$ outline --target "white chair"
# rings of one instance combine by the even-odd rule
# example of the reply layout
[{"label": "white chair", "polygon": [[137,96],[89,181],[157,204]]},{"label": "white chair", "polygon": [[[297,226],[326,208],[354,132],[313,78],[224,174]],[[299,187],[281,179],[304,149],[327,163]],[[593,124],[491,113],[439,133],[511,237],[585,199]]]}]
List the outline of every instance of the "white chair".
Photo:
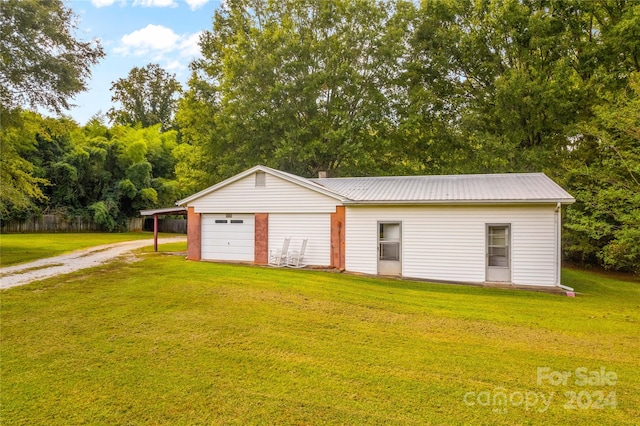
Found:
[{"label": "white chair", "polygon": [[286,237],[280,250],[270,250],[269,253],[268,265],[276,267],[282,267],[287,265],[288,249],[290,241],[290,237]]},{"label": "white chair", "polygon": [[301,268],[307,265],[303,263],[303,259],[305,252],[308,239],[303,239],[301,247],[299,251],[292,251],[288,253],[286,266],[293,268]]}]

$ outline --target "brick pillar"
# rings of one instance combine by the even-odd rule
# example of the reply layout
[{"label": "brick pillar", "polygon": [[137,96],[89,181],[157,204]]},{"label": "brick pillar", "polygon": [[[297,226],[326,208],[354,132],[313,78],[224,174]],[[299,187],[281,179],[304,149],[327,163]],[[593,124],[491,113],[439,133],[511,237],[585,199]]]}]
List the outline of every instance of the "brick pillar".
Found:
[{"label": "brick pillar", "polygon": [[187,260],[201,260],[201,213],[195,213],[193,207],[188,207],[187,212]]},{"label": "brick pillar", "polygon": [[331,267],[341,270],[345,269],[345,206],[336,206],[336,212],[331,214]]},{"label": "brick pillar", "polygon": [[264,265],[268,263],[268,213],[255,213],[254,217],[255,221],[255,228],[254,257],[254,263]]}]

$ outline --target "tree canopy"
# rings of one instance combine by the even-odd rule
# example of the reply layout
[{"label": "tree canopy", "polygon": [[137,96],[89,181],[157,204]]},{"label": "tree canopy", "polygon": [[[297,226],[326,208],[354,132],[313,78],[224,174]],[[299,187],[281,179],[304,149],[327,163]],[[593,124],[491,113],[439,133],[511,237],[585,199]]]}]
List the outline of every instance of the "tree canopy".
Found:
[{"label": "tree canopy", "polygon": [[121,125],[134,125],[138,124],[145,127],[161,124],[163,130],[167,130],[173,127],[173,120],[177,103],[177,96],[182,90],[180,83],[176,80],[175,76],[167,72],[156,64],[150,64],[141,68],[135,67],[131,69],[127,77],[119,79],[111,84],[112,102],[119,104],[119,108],[115,106],[109,110],[108,115],[112,122]]},{"label": "tree canopy", "polygon": [[69,108],[69,99],[86,88],[86,82],[91,73],[91,67],[105,54],[97,41],[83,42],[74,38],[75,18],[71,11],[59,0],[44,1],[30,0],[7,0],[0,2],[0,151],[2,158],[0,165],[0,215],[5,216],[13,209],[29,210],[32,200],[43,200],[42,186],[48,184],[45,179],[34,175],[34,167],[24,157],[38,148],[34,138],[35,129],[32,117],[20,114],[20,109],[26,107],[34,108],[42,107],[58,113]]},{"label": "tree canopy", "polygon": [[24,157],[37,150],[37,145],[35,141],[35,134],[37,125],[29,114],[24,117],[13,118],[14,126],[0,126],[0,152],[1,156],[0,167],[0,217],[6,217],[12,211],[20,210],[26,213],[30,210],[33,200],[42,200],[45,198],[42,188],[47,184],[47,180],[34,175],[35,167]]},{"label": "tree canopy", "polygon": [[[8,206],[2,213],[3,220],[18,219],[44,211],[92,218],[107,230],[116,230],[127,218],[137,216],[139,210],[174,203],[177,198],[185,194],[179,187],[175,177],[176,157],[174,153],[178,146],[176,130],[161,132],[160,124],[146,128],[126,126],[106,127],[103,117],[97,116],[82,127],[70,119],[43,117],[37,113],[25,111],[20,114],[20,127],[12,127],[1,135],[21,141],[25,147],[19,160],[28,167],[29,175],[38,191]],[[3,184],[2,191],[9,191],[14,189]]]},{"label": "tree canopy", "polygon": [[[402,14],[408,4],[384,1],[309,1],[287,0],[282,2],[259,1],[229,1],[215,14],[213,30],[204,34],[201,40],[203,58],[193,64],[195,74],[179,116],[181,126],[198,128],[207,153],[216,156],[214,176],[222,176],[256,163],[262,163],[304,174],[325,170],[335,173],[369,173],[383,169],[378,166],[389,146],[388,134],[393,125],[394,79],[398,74],[398,60],[405,50],[408,34],[408,22]],[[209,119],[205,123],[198,111],[207,110]]]},{"label": "tree canopy", "polygon": [[65,7],[61,0],[40,1],[36,0],[4,0],[0,5],[0,85],[0,107],[4,113],[12,109],[28,106],[32,108],[43,107],[59,113],[69,108],[69,99],[86,89],[86,82],[91,74],[91,66],[95,64],[105,55],[98,41],[85,42],[75,38],[74,33],[76,26],[75,18],[71,10]]}]

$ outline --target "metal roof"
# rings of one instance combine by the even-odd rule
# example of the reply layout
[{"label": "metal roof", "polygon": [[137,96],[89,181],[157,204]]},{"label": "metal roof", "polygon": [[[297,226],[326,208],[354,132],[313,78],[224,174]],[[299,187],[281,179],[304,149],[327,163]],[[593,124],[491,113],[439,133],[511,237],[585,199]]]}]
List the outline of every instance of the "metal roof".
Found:
[{"label": "metal roof", "polygon": [[535,203],[548,202],[573,203],[575,199],[543,173],[515,173],[511,174],[487,174],[428,176],[400,176],[308,179],[344,197],[344,204],[374,204],[449,203]]},{"label": "metal roof", "polygon": [[552,180],[543,173],[481,174],[455,175],[399,176],[332,178],[317,178],[309,179],[264,166],[258,165],[241,173],[177,202],[178,206],[183,206],[199,198],[237,181],[258,171],[262,171],[309,189],[334,198],[345,204],[410,204],[519,203],[572,203],[576,200]]},{"label": "metal roof", "polygon": [[142,210],[140,212],[141,216],[145,216],[162,215],[176,215],[183,214],[187,213],[187,209],[184,207],[171,207],[167,208],[154,209]]}]

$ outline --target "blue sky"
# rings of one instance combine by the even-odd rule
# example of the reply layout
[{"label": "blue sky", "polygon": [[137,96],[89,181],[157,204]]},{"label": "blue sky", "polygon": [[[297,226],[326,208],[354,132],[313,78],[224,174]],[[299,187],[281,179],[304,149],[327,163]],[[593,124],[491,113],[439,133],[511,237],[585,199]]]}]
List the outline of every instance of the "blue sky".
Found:
[{"label": "blue sky", "polygon": [[189,75],[188,66],[191,60],[199,54],[198,39],[200,32],[211,29],[214,10],[220,7],[221,0],[73,0],[66,3],[74,12],[79,19],[76,37],[84,41],[99,39],[107,55],[92,69],[92,76],[88,84],[89,90],[76,96],[72,103],[78,105],[66,113],[82,125],[97,112],[105,113],[112,106],[110,87],[112,82],[120,78],[125,78],[133,67],[141,67],[154,62],[176,76],[185,88]]}]

